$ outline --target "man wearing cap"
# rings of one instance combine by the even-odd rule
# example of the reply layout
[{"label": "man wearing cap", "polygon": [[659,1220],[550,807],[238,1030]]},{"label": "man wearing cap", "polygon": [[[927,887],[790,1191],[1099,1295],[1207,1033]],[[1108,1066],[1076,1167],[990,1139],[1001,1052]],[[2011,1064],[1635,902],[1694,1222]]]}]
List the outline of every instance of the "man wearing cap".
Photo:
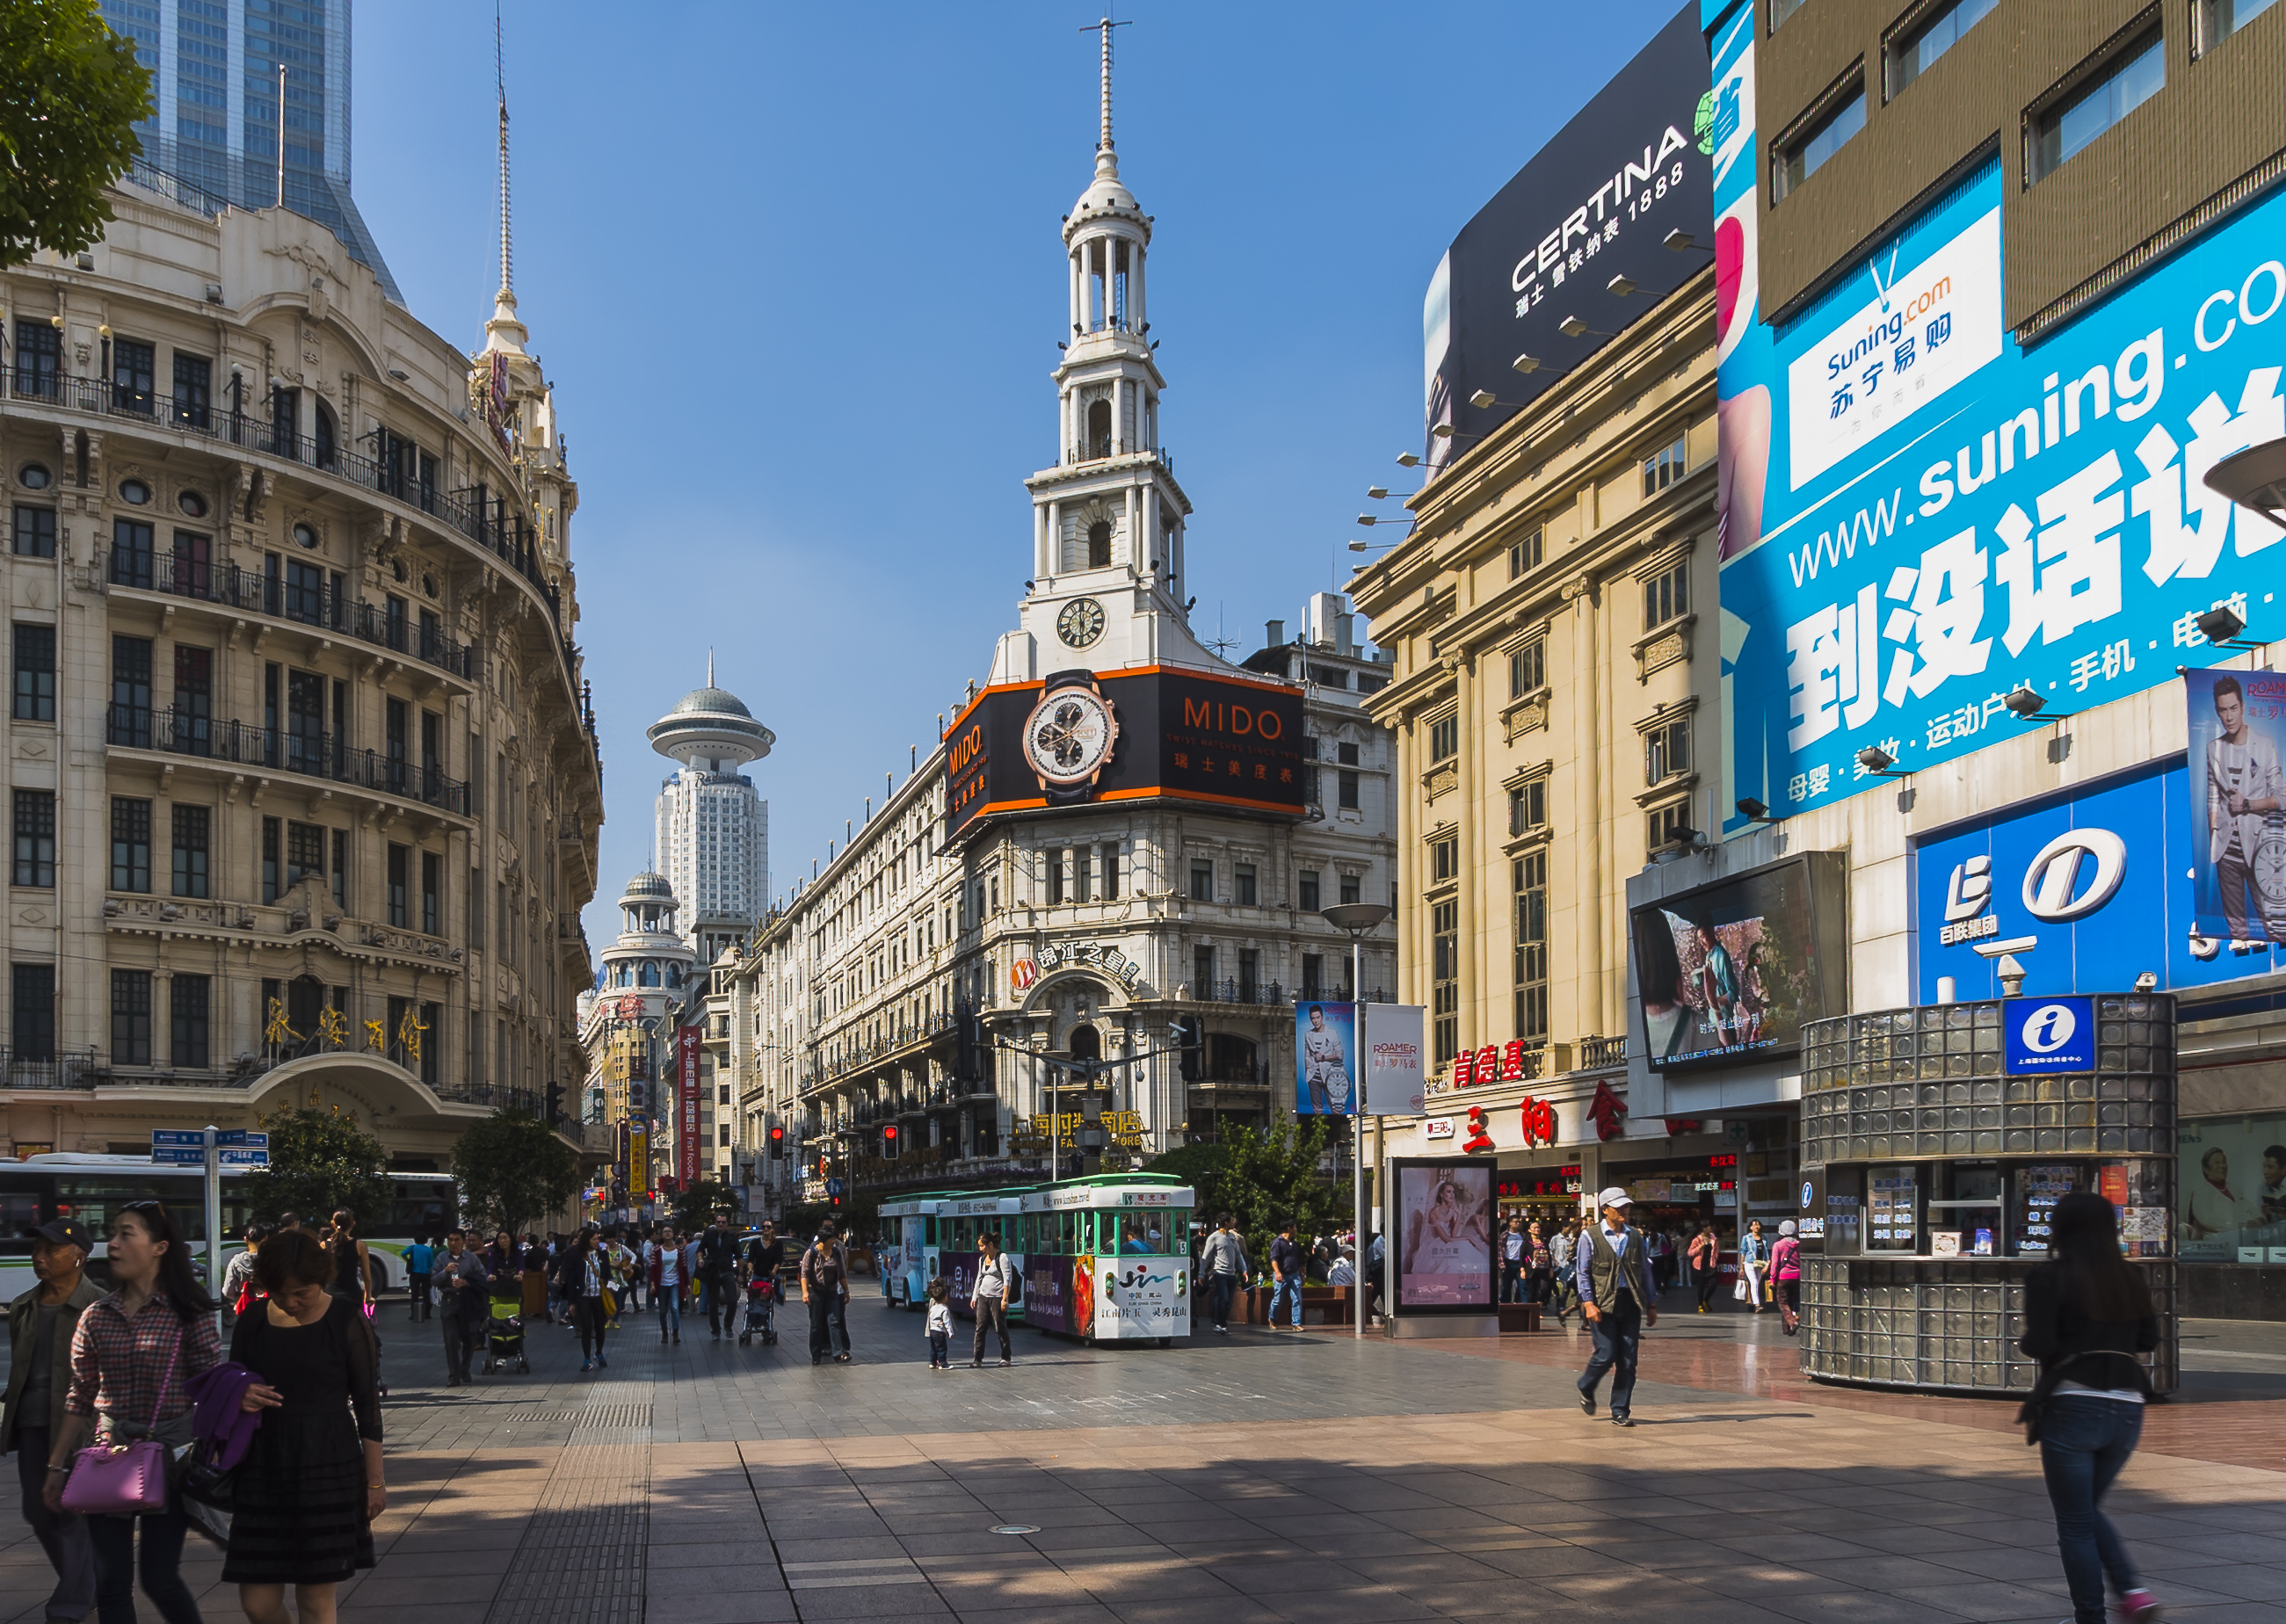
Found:
[{"label": "man wearing cap", "polygon": [[1656,1324],[1658,1314],[1645,1241],[1628,1225],[1631,1200],[1623,1188],[1612,1186],[1596,1197],[1602,1220],[1585,1226],[1575,1249],[1578,1292],[1594,1341],[1594,1352],[1577,1385],[1584,1415],[1595,1415],[1596,1388],[1607,1369],[1613,1374],[1609,1411],[1614,1426],[1632,1427],[1630,1410],[1641,1331]]},{"label": "man wearing cap", "polygon": [[95,1568],[90,1533],[82,1516],[48,1510],[43,1498],[51,1436],[63,1426],[65,1399],[71,1382],[70,1349],[81,1312],[106,1295],[83,1272],[92,1242],[78,1223],[62,1218],[22,1232],[32,1241],[32,1263],[39,1283],[10,1304],[8,1314],[12,1358],[0,1420],[0,1454],[13,1449],[19,1457],[23,1512],[58,1576],[59,1583],[45,1604],[50,1620],[77,1620],[90,1614],[95,1601]]}]

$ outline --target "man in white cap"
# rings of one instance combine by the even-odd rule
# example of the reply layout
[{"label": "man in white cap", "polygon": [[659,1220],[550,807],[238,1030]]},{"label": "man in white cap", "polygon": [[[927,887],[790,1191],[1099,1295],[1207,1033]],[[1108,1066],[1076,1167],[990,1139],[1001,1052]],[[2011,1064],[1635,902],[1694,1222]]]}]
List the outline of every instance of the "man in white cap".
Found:
[{"label": "man in white cap", "polygon": [[1647,1243],[1628,1226],[1631,1200],[1623,1188],[1613,1186],[1604,1189],[1596,1198],[1602,1219],[1585,1227],[1575,1250],[1578,1289],[1583,1313],[1593,1336],[1594,1352],[1577,1385],[1584,1415],[1595,1415],[1596,1389],[1607,1369],[1613,1374],[1609,1412],[1614,1426],[1632,1427],[1630,1410],[1641,1331],[1657,1321],[1656,1295],[1651,1284]]}]

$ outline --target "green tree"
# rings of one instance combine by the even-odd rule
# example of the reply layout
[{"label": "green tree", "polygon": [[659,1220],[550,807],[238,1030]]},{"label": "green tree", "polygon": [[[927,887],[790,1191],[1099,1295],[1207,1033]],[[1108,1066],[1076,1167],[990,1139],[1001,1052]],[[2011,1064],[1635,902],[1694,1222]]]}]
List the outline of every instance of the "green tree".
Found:
[{"label": "green tree", "polygon": [[102,193],[141,150],[131,126],[152,113],[151,73],[137,61],[133,40],[113,32],[102,19],[98,0],[0,0],[0,268],[24,262],[40,246],[69,255],[97,242],[112,212]]},{"label": "green tree", "polygon": [[738,1203],[729,1186],[715,1180],[701,1179],[677,1192],[673,1202],[673,1221],[679,1231],[689,1234],[711,1224],[716,1212],[728,1210],[732,1213],[734,1226],[741,1223]]},{"label": "green tree", "polygon": [[270,1167],[242,1179],[240,1187],[250,1212],[264,1221],[275,1221],[283,1212],[296,1212],[316,1225],[343,1208],[357,1215],[360,1233],[375,1234],[388,1214],[389,1193],[383,1176],[388,1155],[380,1140],[336,1108],[329,1112],[302,1107],[256,1119],[269,1137]]},{"label": "green tree", "polygon": [[1319,1234],[1348,1229],[1352,1214],[1352,1188],[1320,1170],[1320,1157],[1336,1143],[1328,1119],[1312,1117],[1305,1127],[1281,1118],[1265,1131],[1242,1127],[1213,1147],[1188,1146],[1154,1159],[1147,1171],[1188,1178],[1197,1193],[1199,1218],[1210,1226],[1222,1211],[1231,1211],[1253,1262],[1265,1268],[1269,1244],[1289,1218],[1305,1242]]},{"label": "green tree", "polygon": [[519,1109],[505,1108],[471,1127],[456,1141],[451,1156],[465,1221],[486,1230],[505,1229],[520,1235],[538,1220],[563,1207],[581,1186],[584,1178],[578,1156],[548,1126]]}]

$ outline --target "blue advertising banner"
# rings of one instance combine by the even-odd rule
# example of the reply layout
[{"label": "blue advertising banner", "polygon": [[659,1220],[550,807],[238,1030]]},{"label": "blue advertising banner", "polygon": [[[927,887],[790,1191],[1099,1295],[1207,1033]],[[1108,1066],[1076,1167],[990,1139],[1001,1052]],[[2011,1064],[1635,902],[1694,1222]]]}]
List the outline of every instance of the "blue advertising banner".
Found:
[{"label": "blue advertising banner", "polygon": [[2286,735],[2286,676],[2266,671],[2225,671],[2210,668],[2186,673],[2188,725],[2190,851],[2188,855],[2196,931],[2235,942],[2286,941],[2286,775],[2282,775],[2280,739]]},{"label": "blue advertising banner", "polygon": [[2004,1068],[2010,1075],[2054,1071],[2093,1071],[2095,1067],[2096,1029],[2092,997],[2085,997],[2011,1000],[2005,1005]]},{"label": "blue advertising banner", "polygon": [[1914,978],[1919,1002],[1935,1002],[1940,977],[1952,977],[1961,1000],[1998,997],[1998,960],[2011,955],[2026,971],[2027,998],[2129,989],[2148,971],[2163,990],[2197,988],[2273,971],[2280,963],[2267,942],[2230,941],[2207,930],[2194,900],[2194,852],[2210,839],[2190,771],[2178,760],[2065,796],[2015,808],[1919,842],[1912,852]]},{"label": "blue advertising banner", "polygon": [[1355,1115],[1356,1093],[1354,1086],[1354,1005],[1349,1003],[1303,1001],[1296,1005],[1297,1113],[1300,1115]]},{"label": "blue advertising banner", "polygon": [[[2286,190],[2245,208],[2027,351],[2002,326],[2001,164],[1990,162],[1938,201],[1784,329],[1728,330],[1723,296],[1726,184],[1753,185],[1724,169],[1725,93],[1751,92],[1751,54],[1745,75],[1716,74],[1719,403],[1722,439],[1722,653],[1734,790],[1790,814],[1869,787],[1859,752],[1874,745],[1906,773],[1976,750],[2018,726],[2002,699],[2022,683],[2066,714],[2125,696],[2217,657],[2195,619],[2223,603],[2260,627],[2274,596],[2263,554],[2286,532],[2207,490],[2203,477],[2219,459],[2286,432],[2279,382],[2286,357]],[[1743,252],[1739,302],[1752,287],[1752,251]]]}]

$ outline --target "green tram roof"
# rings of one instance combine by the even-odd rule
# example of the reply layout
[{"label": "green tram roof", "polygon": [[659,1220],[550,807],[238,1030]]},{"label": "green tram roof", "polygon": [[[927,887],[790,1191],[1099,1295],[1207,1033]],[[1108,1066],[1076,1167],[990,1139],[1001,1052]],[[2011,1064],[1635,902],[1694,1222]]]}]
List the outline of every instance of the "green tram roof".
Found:
[{"label": "green tram roof", "polygon": [[924,1217],[974,1218],[1050,1210],[1194,1208],[1195,1190],[1178,1178],[1163,1174],[1130,1172],[1084,1176],[1045,1183],[991,1189],[918,1193],[879,1204],[879,1218]]}]

